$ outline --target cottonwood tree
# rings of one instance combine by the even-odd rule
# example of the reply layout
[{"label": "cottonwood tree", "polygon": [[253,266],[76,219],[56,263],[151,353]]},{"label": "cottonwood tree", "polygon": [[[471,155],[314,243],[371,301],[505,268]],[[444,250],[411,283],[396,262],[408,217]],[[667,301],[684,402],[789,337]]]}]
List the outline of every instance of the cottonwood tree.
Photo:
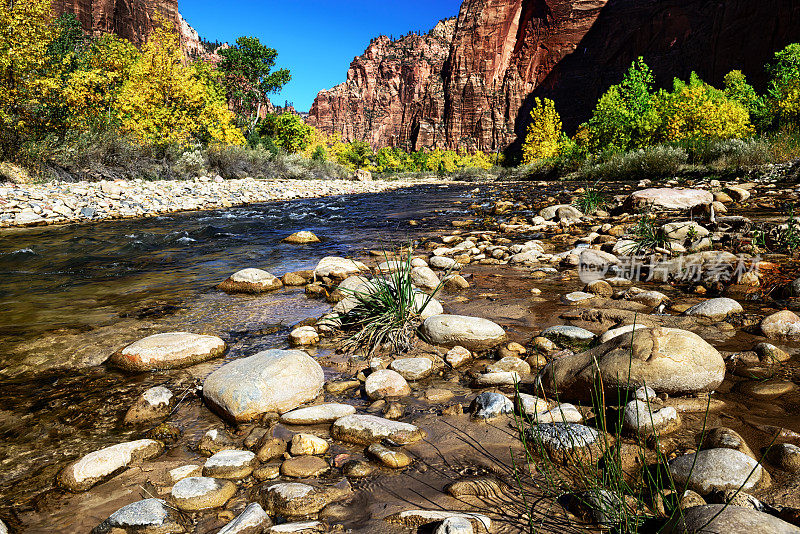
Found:
[{"label": "cottonwood tree", "polygon": [[248,118],[247,125],[247,134],[252,132],[258,120],[267,95],[278,91],[291,80],[290,70],[282,69],[272,72],[277,56],[277,51],[262,44],[258,38],[242,36],[238,38],[233,46],[217,51],[222,60],[217,67],[224,75],[223,81],[228,99],[237,115]]}]

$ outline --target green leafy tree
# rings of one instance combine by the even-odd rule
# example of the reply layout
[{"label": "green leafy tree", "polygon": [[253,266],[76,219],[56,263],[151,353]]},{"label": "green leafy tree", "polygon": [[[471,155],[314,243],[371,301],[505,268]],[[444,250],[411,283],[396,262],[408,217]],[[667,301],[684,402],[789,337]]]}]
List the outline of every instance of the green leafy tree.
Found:
[{"label": "green leafy tree", "polygon": [[367,168],[371,163],[374,157],[374,153],[371,147],[368,143],[361,141],[355,141],[346,145],[342,151],[338,155],[338,162],[343,165],[353,168]]},{"label": "green leafy tree", "polygon": [[238,116],[249,118],[248,132],[252,131],[260,115],[261,109],[269,94],[279,90],[292,79],[289,70],[283,69],[272,72],[277,56],[277,51],[262,44],[257,37],[238,37],[234,46],[217,51],[222,59],[217,67],[224,75],[223,81],[229,102]]},{"label": "green leafy tree", "polygon": [[753,87],[748,83],[744,74],[739,70],[733,70],[726,74],[724,78],[724,93],[727,98],[740,104],[748,111],[751,121],[758,130],[762,131],[770,127],[771,119],[765,98],[757,93]]},{"label": "green leafy tree", "polygon": [[780,123],[797,127],[800,123],[800,44],[794,42],[775,54],[773,64],[766,66],[771,76],[768,93],[773,114]]},{"label": "green leafy tree", "polygon": [[295,153],[303,151],[310,144],[313,131],[311,127],[304,122],[302,118],[298,115],[286,112],[280,115],[269,115],[258,125],[258,133],[263,137],[270,137],[278,147],[289,153]]},{"label": "green leafy tree", "polygon": [[589,147],[594,151],[609,149],[614,150],[628,150],[653,144],[660,125],[660,120],[653,93],[654,75],[641,57],[634,61],[620,84],[611,86],[601,97],[588,124]]},{"label": "green leafy tree", "polygon": [[68,59],[75,60],[91,41],[90,39],[84,32],[81,24],[76,17],[74,13],[69,12],[58,17],[53,23],[58,36],[47,46],[47,54],[55,61],[62,62]]}]

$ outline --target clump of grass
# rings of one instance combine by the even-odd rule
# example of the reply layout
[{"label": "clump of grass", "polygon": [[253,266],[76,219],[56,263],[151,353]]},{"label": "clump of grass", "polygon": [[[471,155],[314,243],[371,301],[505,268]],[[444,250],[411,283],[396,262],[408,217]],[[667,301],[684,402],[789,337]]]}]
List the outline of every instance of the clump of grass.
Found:
[{"label": "clump of grass", "polygon": [[631,231],[634,243],[631,247],[631,250],[626,250],[625,253],[642,254],[652,253],[658,248],[671,250],[671,243],[663,229],[656,227],[653,217],[647,213],[643,213]]},{"label": "clump of grass", "polygon": [[583,213],[589,216],[606,205],[606,199],[601,188],[597,187],[599,182],[595,182],[593,185],[585,187],[583,193],[573,201],[573,205]]},{"label": "clump of grass", "polygon": [[753,233],[754,245],[762,250],[777,253],[782,253],[792,255],[800,252],[800,216],[795,214],[795,208],[793,204],[788,204],[784,209],[786,216],[786,222],[779,224],[767,224],[763,225],[759,228],[754,229]]},{"label": "clump of grass", "polygon": [[[411,274],[411,250],[394,262],[394,269],[385,277],[375,277],[363,289],[344,291],[348,297],[355,299],[355,304],[349,311],[336,315],[341,330],[350,334],[345,340],[343,346],[346,350],[370,354],[387,344],[398,352],[407,352],[411,349],[416,330],[421,322],[421,315],[443,285],[443,281],[429,294],[419,292],[413,285]],[[389,262],[389,254],[384,251],[384,258]]]}]

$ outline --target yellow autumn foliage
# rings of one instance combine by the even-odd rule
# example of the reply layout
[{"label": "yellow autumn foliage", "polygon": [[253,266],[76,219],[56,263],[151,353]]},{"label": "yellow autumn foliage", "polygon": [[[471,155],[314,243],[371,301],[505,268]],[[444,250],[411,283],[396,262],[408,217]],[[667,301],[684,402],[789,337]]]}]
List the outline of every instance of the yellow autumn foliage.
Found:
[{"label": "yellow autumn foliage", "polygon": [[554,102],[549,99],[541,99],[537,97],[530,115],[532,120],[527,129],[525,141],[522,148],[522,156],[523,164],[530,164],[540,160],[556,156],[559,152],[559,142],[563,135],[561,119],[554,106]]},{"label": "yellow autumn foliage", "polygon": [[173,144],[187,146],[196,141],[232,145],[244,144],[244,136],[234,123],[234,115],[228,108],[220,89],[215,87],[208,72],[196,64],[187,64],[181,51],[178,36],[168,23],[162,21],[160,27],[153,32],[122,87],[116,105],[116,110],[122,131],[131,133],[145,142],[161,145]]}]

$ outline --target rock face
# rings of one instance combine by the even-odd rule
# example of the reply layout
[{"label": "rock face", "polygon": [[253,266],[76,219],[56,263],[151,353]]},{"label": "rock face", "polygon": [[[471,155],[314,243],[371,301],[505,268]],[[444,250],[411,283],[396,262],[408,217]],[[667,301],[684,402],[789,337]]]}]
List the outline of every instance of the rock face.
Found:
[{"label": "rock face", "polygon": [[[373,41],[364,54],[352,62],[345,84],[320,92],[310,112],[310,122],[328,133],[340,132],[346,140],[365,140],[376,146],[396,145],[412,147],[503,149],[524,134],[534,96],[553,98],[568,132],[588,118],[599,96],[609,85],[617,83],[635,58],[643,55],[661,86],[670,86],[675,75],[685,79],[692,70],[714,85],[720,85],[726,72],[739,68],[761,89],[766,81],[763,67],[777,50],[800,38],[800,8],[777,0],[755,3],[739,0],[720,3],[707,0],[464,0],[457,18],[442,22],[427,37],[409,36],[393,42],[384,36]],[[752,35],[755,39],[741,39],[741,35]]]},{"label": "rock face", "polygon": [[269,412],[285,413],[315,398],[322,390],[324,379],[323,371],[319,364],[305,352],[296,350],[268,350],[247,358],[239,359],[225,365],[207,377],[203,385],[204,398],[225,417],[238,422],[251,420]]},{"label": "rock face", "polygon": [[440,22],[427,36],[410,34],[394,41],[384,35],[373,40],[363,55],[354,59],[347,74],[347,80],[342,84],[319,93],[309,113],[309,123],[329,133],[338,132],[347,140],[364,140],[375,146],[400,146],[417,149],[442,145],[444,141],[443,121],[445,109],[444,77],[442,72],[449,53],[455,27],[455,18]]},{"label": "rock face", "polygon": [[106,33],[113,33],[138,45],[144,44],[148,36],[155,28],[155,16],[160,15],[174,23],[179,32],[184,49],[188,52],[197,52],[201,50],[198,33],[179,15],[177,0],[94,0],[90,1],[78,0],[55,0],[52,4],[55,15],[73,12],[85,31],[98,35]]}]

